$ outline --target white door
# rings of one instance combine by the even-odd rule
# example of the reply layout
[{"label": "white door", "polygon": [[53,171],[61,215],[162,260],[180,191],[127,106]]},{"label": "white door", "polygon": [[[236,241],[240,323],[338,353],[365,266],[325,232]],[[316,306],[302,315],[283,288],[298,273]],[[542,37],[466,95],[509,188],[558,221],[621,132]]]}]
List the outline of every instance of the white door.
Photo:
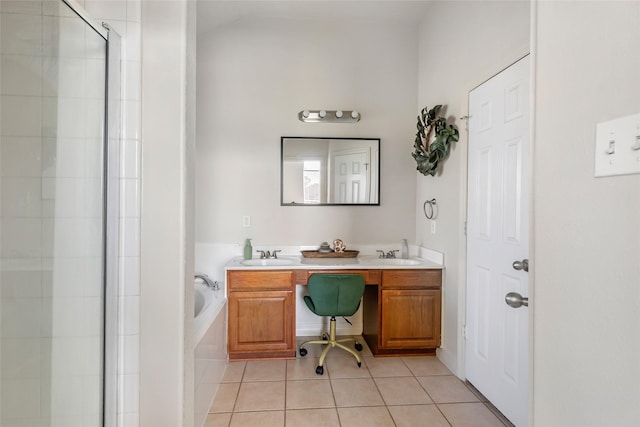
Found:
[{"label": "white door", "polygon": [[517,427],[528,425],[528,314],[526,306],[512,308],[505,303],[505,295],[514,292],[528,298],[528,275],[521,261],[528,258],[529,214],[529,60],[527,56],[469,93],[469,158],[468,171],[467,266],[465,374],[467,379]]},{"label": "white door", "polygon": [[369,203],[369,186],[370,160],[370,155],[368,151],[348,152],[334,152],[333,163],[333,178],[334,186],[331,201],[333,203],[350,204]]}]

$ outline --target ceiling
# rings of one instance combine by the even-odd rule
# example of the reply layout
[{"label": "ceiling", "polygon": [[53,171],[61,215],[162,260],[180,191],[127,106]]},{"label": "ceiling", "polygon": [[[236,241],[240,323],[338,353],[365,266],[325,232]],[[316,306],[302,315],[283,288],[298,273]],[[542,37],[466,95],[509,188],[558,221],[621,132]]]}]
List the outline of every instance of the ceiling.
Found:
[{"label": "ceiling", "polygon": [[250,1],[246,0],[197,0],[197,33],[209,32],[219,26],[238,20],[268,18],[322,21],[330,21],[334,22],[344,20],[351,22],[391,22],[411,24],[417,24],[425,14],[429,4],[429,0],[415,0],[411,1],[397,0],[376,1],[366,0],[353,0],[349,1],[333,0],[293,0],[289,1],[269,0]]}]

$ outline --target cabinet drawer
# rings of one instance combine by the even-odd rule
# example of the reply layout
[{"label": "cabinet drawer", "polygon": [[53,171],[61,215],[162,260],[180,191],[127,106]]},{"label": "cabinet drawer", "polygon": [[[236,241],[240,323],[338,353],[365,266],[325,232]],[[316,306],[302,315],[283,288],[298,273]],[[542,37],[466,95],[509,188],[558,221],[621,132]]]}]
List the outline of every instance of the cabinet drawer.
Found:
[{"label": "cabinet drawer", "polygon": [[413,270],[382,270],[382,286],[384,289],[393,288],[440,288],[442,283],[442,270],[437,269],[423,270],[411,269]]},{"label": "cabinet drawer", "polygon": [[229,291],[244,290],[289,290],[293,289],[293,271],[289,270],[279,270],[275,271],[271,270],[266,271],[260,270],[252,270],[250,271],[228,271],[227,276],[227,284]]}]

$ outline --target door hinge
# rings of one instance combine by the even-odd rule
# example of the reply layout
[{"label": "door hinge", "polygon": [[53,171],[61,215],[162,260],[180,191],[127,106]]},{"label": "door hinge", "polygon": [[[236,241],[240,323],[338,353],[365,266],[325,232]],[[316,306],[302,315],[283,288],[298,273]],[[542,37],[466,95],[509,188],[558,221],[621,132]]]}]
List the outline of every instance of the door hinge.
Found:
[{"label": "door hinge", "polygon": [[467,221],[465,221],[464,224],[464,234],[466,237],[467,233]]},{"label": "door hinge", "polygon": [[462,328],[462,336],[464,340],[466,340],[467,334],[467,327],[465,324]]}]

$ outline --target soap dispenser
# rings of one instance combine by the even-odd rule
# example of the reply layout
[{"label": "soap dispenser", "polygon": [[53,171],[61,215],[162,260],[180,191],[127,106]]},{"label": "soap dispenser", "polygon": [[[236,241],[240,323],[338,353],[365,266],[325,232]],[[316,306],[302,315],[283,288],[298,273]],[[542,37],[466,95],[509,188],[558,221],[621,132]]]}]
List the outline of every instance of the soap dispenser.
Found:
[{"label": "soap dispenser", "polygon": [[244,259],[247,260],[252,259],[252,253],[253,251],[250,238],[247,238],[245,242],[244,249]]},{"label": "soap dispenser", "polygon": [[408,243],[407,239],[402,239],[401,254],[401,258],[403,259],[407,259],[409,258],[409,254]]}]

